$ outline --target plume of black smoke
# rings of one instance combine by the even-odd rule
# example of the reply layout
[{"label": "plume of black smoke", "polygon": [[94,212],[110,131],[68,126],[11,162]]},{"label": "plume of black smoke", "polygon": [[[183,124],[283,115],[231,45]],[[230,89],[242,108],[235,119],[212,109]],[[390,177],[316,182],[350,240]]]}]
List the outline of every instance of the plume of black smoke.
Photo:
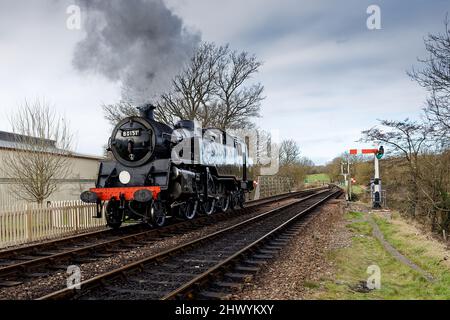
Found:
[{"label": "plume of black smoke", "polygon": [[200,41],[200,35],[186,30],[180,17],[173,14],[162,0],[78,0],[82,10],[83,25],[86,32],[85,38],[77,44],[74,52],[73,63],[76,69],[83,71],[89,71],[99,73],[113,81],[120,81],[123,89],[122,96],[125,100],[132,101],[137,104],[147,101],[167,90],[171,80],[189,58]]}]

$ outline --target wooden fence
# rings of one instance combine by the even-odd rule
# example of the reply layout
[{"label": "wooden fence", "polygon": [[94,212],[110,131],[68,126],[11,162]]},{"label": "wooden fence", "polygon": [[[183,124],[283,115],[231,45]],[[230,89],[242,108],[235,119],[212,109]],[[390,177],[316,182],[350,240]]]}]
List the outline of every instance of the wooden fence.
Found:
[{"label": "wooden fence", "polygon": [[[96,214],[96,206],[78,201],[53,201],[49,205],[45,204],[41,206],[30,204],[21,204],[4,206],[0,206],[0,248],[28,243],[31,242],[73,235],[78,233],[97,230],[105,228],[106,222],[104,218],[101,219],[93,218]],[[293,185],[293,181],[290,177],[270,176],[260,176],[258,179],[258,185],[256,189],[252,194],[252,199],[258,199],[292,191]]]},{"label": "wooden fence", "polygon": [[98,230],[106,227],[106,222],[104,218],[100,219],[94,218],[96,214],[96,205],[85,204],[80,201],[62,201],[60,202],[53,202],[50,206],[26,205],[22,205],[0,208],[0,248],[36,241],[72,235],[82,232]]}]

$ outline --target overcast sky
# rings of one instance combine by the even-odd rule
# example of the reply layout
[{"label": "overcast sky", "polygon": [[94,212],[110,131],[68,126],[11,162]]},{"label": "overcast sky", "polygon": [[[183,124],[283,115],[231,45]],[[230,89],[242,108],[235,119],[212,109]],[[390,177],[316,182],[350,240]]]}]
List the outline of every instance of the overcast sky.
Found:
[{"label": "overcast sky", "polygon": [[[238,1],[200,0],[165,0],[167,7],[180,17],[185,27],[205,40],[222,44],[229,43],[233,49],[246,50],[256,54],[264,63],[256,79],[264,84],[267,98],[263,103],[262,116],[257,122],[262,129],[278,129],[282,137],[295,139],[301,146],[302,154],[321,164],[350,148],[361,146],[354,142],[359,139],[361,131],[376,124],[376,119],[385,118],[398,119],[419,117],[426,93],[405,75],[418,58],[424,56],[423,37],[429,32],[442,31],[445,13],[450,10],[450,0],[421,1],[417,0],[383,1],[347,0],[343,1],[257,0]],[[78,1],[33,0],[0,0],[0,130],[10,130],[6,115],[25,99],[44,97],[69,119],[77,135],[77,152],[102,155],[102,147],[107,141],[111,128],[104,119],[101,108],[101,103],[115,103],[121,97],[121,82],[98,73],[78,71],[72,64],[75,46],[87,36],[83,23],[81,30],[70,30],[66,28],[67,6]],[[376,3],[381,9],[381,30],[369,30],[366,25],[367,7]]]}]

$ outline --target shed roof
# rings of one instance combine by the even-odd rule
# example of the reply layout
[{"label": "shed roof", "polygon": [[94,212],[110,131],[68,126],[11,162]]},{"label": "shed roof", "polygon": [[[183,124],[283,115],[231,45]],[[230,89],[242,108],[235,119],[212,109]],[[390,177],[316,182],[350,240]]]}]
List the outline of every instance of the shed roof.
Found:
[{"label": "shed roof", "polygon": [[[41,144],[46,147],[45,152],[61,153],[63,151],[56,147],[56,141],[52,140],[33,137],[28,136],[4,131],[0,131],[0,149],[19,150],[30,150],[30,144],[34,142]],[[90,155],[83,154],[75,152],[71,152],[69,156],[76,158],[80,158],[96,160],[102,160],[103,158],[98,156]],[[30,142],[25,144],[25,141]]]}]

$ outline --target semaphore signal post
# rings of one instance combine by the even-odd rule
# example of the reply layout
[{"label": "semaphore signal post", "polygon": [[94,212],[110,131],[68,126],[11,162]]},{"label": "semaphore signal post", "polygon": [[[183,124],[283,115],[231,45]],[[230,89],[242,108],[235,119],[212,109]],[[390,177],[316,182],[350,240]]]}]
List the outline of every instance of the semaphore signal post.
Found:
[{"label": "semaphore signal post", "polygon": [[370,180],[371,190],[371,195],[373,207],[377,209],[382,207],[382,202],[383,204],[384,199],[382,199],[382,191],[380,173],[379,164],[379,160],[383,157],[384,153],[384,148],[385,147],[381,146],[377,149],[350,149],[350,155],[365,154],[374,154],[374,178]]}]

